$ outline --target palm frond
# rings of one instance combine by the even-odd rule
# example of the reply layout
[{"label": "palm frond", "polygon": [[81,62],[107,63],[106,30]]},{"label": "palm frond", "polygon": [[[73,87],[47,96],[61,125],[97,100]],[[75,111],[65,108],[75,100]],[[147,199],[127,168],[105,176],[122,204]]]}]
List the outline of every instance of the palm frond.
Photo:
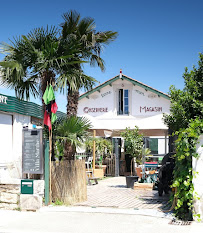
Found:
[{"label": "palm frond", "polygon": [[82,117],[83,118],[79,117],[72,116],[72,117],[67,118],[57,125],[55,129],[54,134],[56,138],[64,141],[72,143],[70,144],[76,146],[81,146],[81,143],[84,143],[85,139],[89,136],[89,132],[88,132],[91,127],[91,125],[90,121],[86,118]]}]

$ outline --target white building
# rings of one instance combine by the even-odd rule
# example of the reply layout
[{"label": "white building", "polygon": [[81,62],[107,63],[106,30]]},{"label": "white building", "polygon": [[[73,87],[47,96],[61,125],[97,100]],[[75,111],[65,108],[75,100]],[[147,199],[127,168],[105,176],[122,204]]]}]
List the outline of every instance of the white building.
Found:
[{"label": "white building", "polygon": [[[42,125],[43,117],[42,106],[31,102],[18,100],[17,98],[0,94],[0,183],[6,182],[9,180],[21,179],[23,177],[22,170],[22,146],[23,148],[22,139],[22,135],[23,127],[27,127],[31,129],[33,128],[33,124],[36,125]],[[62,113],[58,112],[57,113],[59,117],[63,115]]]},{"label": "white building", "polygon": [[[150,137],[149,146],[152,150],[152,154],[157,155],[155,154],[163,155],[168,152],[168,129],[163,120],[163,113],[169,113],[170,109],[170,97],[166,94],[149,86],[127,76],[122,74],[120,70],[120,74],[98,86],[92,90],[81,95],[79,99],[78,112],[78,116],[83,116],[88,118],[92,122],[93,128],[96,132],[96,136],[109,136],[115,138],[120,138],[120,132],[128,127],[132,129],[136,126],[138,126],[140,130],[146,137]],[[121,156],[121,160],[126,159]]]}]

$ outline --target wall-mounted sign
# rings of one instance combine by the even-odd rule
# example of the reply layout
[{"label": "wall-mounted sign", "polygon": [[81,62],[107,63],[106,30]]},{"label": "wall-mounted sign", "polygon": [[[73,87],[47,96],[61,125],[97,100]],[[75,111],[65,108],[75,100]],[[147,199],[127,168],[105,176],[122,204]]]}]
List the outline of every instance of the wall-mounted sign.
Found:
[{"label": "wall-mounted sign", "polygon": [[0,103],[7,104],[7,101],[8,97],[1,95],[0,96]]},{"label": "wall-mounted sign", "polygon": [[22,153],[22,167],[23,173],[38,174],[43,174],[43,154],[42,135],[42,129],[31,130],[27,129],[23,129],[23,134]]},{"label": "wall-mounted sign", "polygon": [[138,90],[136,90],[134,91],[141,95],[145,96],[146,95],[142,92]]},{"label": "wall-mounted sign", "polygon": [[142,112],[146,113],[147,112],[162,112],[162,107],[146,107],[148,106],[141,107],[140,105],[140,114]]},{"label": "wall-mounted sign", "polygon": [[109,91],[100,95],[103,97],[105,97],[107,95],[111,94],[111,91]]},{"label": "wall-mounted sign", "polygon": [[108,108],[107,107],[105,108],[93,108],[85,107],[83,110],[84,113],[88,113],[93,112],[91,113],[102,112],[108,112]]}]

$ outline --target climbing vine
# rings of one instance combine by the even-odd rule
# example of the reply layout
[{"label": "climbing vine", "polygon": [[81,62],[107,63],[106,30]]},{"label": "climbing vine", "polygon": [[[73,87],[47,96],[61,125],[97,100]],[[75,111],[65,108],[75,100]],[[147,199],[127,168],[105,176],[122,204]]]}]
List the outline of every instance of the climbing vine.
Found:
[{"label": "climbing vine", "polygon": [[199,137],[203,132],[203,86],[203,53],[199,53],[199,58],[198,65],[193,67],[194,68],[190,71],[186,68],[183,75],[184,83],[185,84],[183,90],[176,89],[174,85],[170,87],[170,95],[171,99],[170,114],[164,114],[164,122],[168,125],[169,129],[176,133],[176,135],[178,138],[176,142],[176,152],[175,159],[176,165],[174,171],[174,177],[173,186],[176,191],[174,195],[175,210],[175,214],[178,218],[182,219],[187,220],[192,218],[192,212],[194,193],[194,189],[192,181],[194,174],[192,170],[192,158],[197,156],[196,149],[196,145]]},{"label": "climbing vine", "polygon": [[175,170],[174,168],[174,180],[172,185],[176,190],[174,197],[176,201],[175,213],[176,217],[177,217],[183,220],[192,220],[192,213],[194,193],[194,188],[192,180],[195,175],[192,168],[192,157],[198,158],[196,150],[196,146],[198,142],[199,137],[203,132],[203,120],[198,118],[194,119],[196,120],[191,120],[188,128],[177,131],[176,134],[179,137],[176,141]]}]

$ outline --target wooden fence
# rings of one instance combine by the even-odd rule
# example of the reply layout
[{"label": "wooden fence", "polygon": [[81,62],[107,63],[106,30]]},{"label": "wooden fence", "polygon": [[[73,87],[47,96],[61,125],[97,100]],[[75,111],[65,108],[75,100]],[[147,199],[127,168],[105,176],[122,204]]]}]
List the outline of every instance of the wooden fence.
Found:
[{"label": "wooden fence", "polygon": [[111,155],[111,157],[105,159],[105,162],[107,166],[106,169],[106,174],[104,175],[109,176],[115,176],[115,156],[113,155]]},{"label": "wooden fence", "polygon": [[52,173],[51,171],[52,177],[51,176],[52,184],[51,186],[52,190],[52,199],[54,202],[58,200],[62,202],[67,205],[72,204],[79,202],[86,201],[87,199],[86,175],[85,168],[85,161],[83,160],[73,160],[71,161],[62,161],[52,162]]}]

